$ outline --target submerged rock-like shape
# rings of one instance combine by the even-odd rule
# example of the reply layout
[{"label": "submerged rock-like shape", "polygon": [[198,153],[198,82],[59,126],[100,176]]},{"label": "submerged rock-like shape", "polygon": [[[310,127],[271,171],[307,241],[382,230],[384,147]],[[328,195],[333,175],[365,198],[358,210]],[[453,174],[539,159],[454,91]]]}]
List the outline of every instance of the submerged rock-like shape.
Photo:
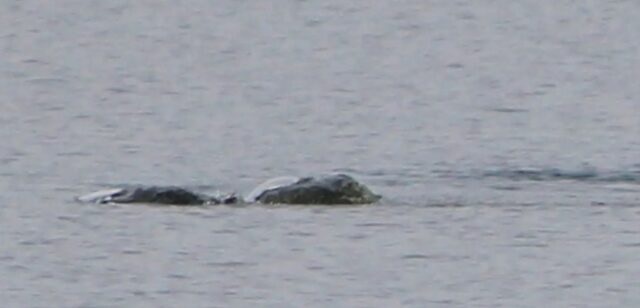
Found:
[{"label": "submerged rock-like shape", "polygon": [[171,186],[136,186],[112,189],[100,191],[79,197],[78,201],[97,203],[140,203],[178,205],[236,204],[241,203],[290,204],[323,204],[327,205],[342,204],[366,204],[378,201],[381,197],[373,193],[365,186],[359,183],[350,176],[342,174],[338,174],[316,178],[310,177],[305,178],[287,177],[272,178],[258,186],[244,199],[239,198],[234,194],[218,197],[197,193],[183,188]]},{"label": "submerged rock-like shape", "polygon": [[322,204],[326,205],[345,204],[366,204],[373,203],[379,200],[382,196],[375,194],[365,186],[359,183],[350,176],[343,174],[334,175],[316,178],[311,177],[303,178],[291,184],[264,190],[254,198],[256,202],[272,204]]},{"label": "submerged rock-like shape", "polygon": [[183,188],[170,186],[136,186],[134,187],[127,187],[100,191],[79,197],[78,200],[83,202],[102,203],[145,203],[156,204],[179,205],[199,205],[212,204],[233,203],[237,202],[237,198],[233,195],[223,198],[219,198],[193,192]]}]

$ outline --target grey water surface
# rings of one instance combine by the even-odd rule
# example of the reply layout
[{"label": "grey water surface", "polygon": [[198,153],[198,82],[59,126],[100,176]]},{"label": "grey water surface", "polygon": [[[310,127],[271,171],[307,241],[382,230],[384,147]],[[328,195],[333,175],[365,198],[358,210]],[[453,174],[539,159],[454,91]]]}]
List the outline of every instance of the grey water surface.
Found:
[{"label": "grey water surface", "polygon": [[[640,2],[619,0],[355,1],[223,1],[167,1],[7,0],[0,2],[0,300],[3,307],[638,307],[640,303],[640,58]],[[122,184],[180,185],[203,191],[235,191],[244,194],[267,178],[285,175],[309,175],[346,172],[385,197],[377,205],[352,207],[256,206],[199,208],[81,204],[73,200],[78,195]]]}]

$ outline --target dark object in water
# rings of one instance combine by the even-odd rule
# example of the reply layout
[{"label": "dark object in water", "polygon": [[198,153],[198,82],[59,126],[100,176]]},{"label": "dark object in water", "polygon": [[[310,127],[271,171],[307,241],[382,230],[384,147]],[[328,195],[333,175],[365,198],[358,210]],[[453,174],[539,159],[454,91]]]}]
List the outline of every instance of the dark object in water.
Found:
[{"label": "dark object in water", "polygon": [[77,199],[83,202],[104,203],[148,203],[174,205],[195,205],[236,203],[238,198],[233,195],[219,198],[193,192],[180,187],[168,186],[149,186],[147,187],[139,186],[127,187],[101,191],[80,197]]},{"label": "dark object in water", "polygon": [[381,197],[373,193],[365,186],[359,183],[350,176],[342,174],[328,176],[317,178],[309,177],[300,179],[296,182],[292,184],[266,190],[255,197],[255,201],[262,203],[275,204],[320,204],[329,205],[342,204],[346,205],[351,204],[365,204],[377,202]]},{"label": "dark object in water", "polygon": [[326,205],[345,204],[365,204],[377,202],[381,197],[374,193],[351,177],[344,174],[336,174],[317,178],[311,177],[304,178],[288,177],[275,178],[267,181],[258,186],[248,195],[247,199],[242,199],[233,194],[216,197],[198,193],[183,188],[172,186],[136,186],[119,188],[100,191],[79,197],[78,201],[97,203],[142,203],[176,205],[196,205],[250,203],[283,204],[322,204]]}]

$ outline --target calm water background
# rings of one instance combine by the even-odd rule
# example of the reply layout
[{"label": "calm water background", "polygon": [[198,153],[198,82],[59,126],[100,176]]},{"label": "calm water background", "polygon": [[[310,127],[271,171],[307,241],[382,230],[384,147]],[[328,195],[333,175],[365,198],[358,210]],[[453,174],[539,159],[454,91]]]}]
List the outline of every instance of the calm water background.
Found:
[{"label": "calm water background", "polygon": [[[616,0],[556,1],[337,1],[4,1],[0,2],[0,296],[4,307],[235,307],[386,307],[631,307],[640,305],[640,42],[640,2]],[[74,202],[74,196],[118,184],[176,184],[207,190],[246,192],[269,176],[312,174],[346,171],[386,197],[379,205],[360,207],[227,207],[197,208],[87,205]]]}]

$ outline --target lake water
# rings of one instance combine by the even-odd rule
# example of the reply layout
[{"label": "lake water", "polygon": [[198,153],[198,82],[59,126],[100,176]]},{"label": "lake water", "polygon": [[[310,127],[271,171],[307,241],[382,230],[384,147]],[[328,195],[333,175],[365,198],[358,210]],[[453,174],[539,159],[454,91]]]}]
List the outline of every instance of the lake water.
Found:
[{"label": "lake water", "polygon": [[[619,0],[365,1],[71,1],[5,0],[0,5],[0,253],[0,298],[6,307],[626,307],[640,306],[640,43],[638,38],[640,2]],[[73,200],[78,195],[121,184],[171,184],[202,190],[246,192],[267,178],[284,175],[312,175],[337,172],[349,173],[385,198],[378,205],[354,207],[254,206],[197,208],[80,204]]]}]

